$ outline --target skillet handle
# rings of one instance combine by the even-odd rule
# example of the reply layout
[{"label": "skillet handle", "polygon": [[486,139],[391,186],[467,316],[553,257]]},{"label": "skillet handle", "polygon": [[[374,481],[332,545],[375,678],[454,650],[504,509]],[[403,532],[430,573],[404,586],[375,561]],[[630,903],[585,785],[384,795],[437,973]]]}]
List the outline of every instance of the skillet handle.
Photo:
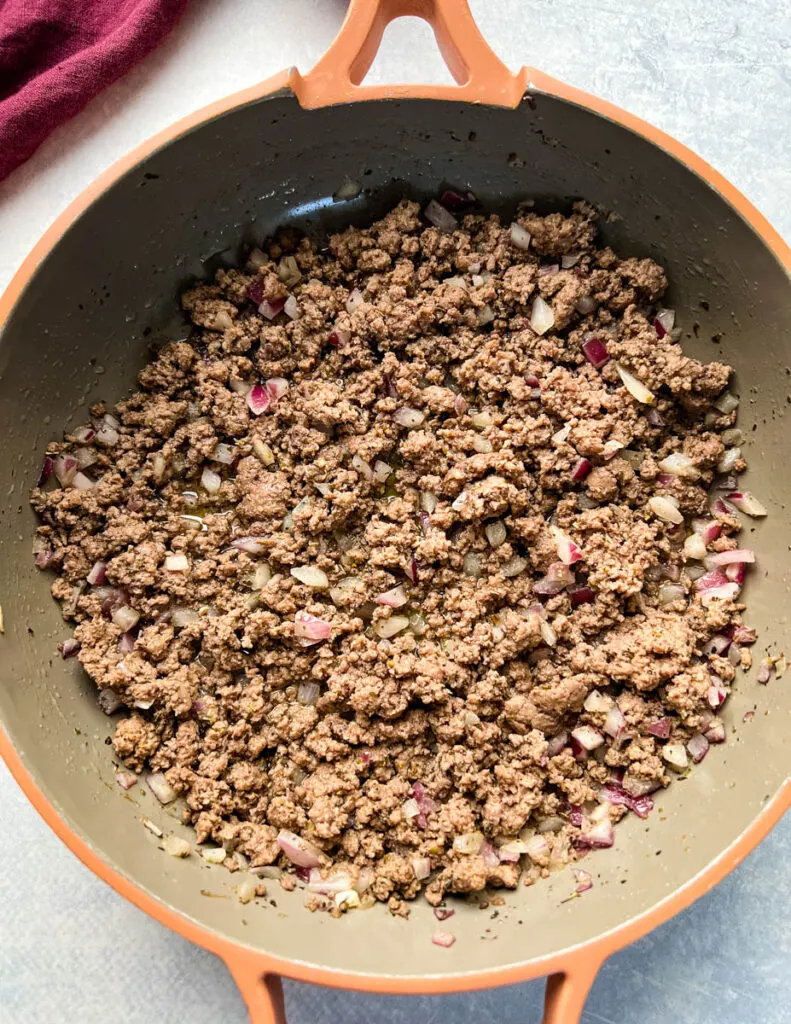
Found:
[{"label": "skillet handle", "polygon": [[458,86],[419,86],[420,95],[510,107],[517,106],[526,90],[527,74],[524,68],[515,76],[499,59],[484,40],[472,16],[466,0],[350,0],[346,16],[338,34],[326,53],[306,75],[297,77],[294,88],[302,107],[312,108],[360,100],[390,98],[415,94],[416,86],[360,86],[377,53],[385,28],[394,19],[406,16],[419,17],[430,24],[445,62]]},{"label": "skillet handle", "polygon": [[287,1024],[281,978],[278,974],[262,973],[260,959],[253,954],[248,956],[235,949],[224,960],[237,985],[248,1010],[250,1024]]},{"label": "skillet handle", "polygon": [[545,1006],[543,1024],[579,1024],[590,989],[601,966],[602,961],[599,955],[587,953],[572,959],[564,972],[550,975],[547,980],[545,994]]}]

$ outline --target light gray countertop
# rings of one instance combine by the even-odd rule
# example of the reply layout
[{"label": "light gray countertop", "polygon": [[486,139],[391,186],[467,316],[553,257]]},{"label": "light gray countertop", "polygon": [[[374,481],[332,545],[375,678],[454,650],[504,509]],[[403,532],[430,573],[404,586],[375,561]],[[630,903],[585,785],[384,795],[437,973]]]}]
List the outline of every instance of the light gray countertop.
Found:
[{"label": "light gray countertop", "polygon": [[[666,0],[651,5],[644,0],[472,0],[471,6],[489,42],[512,68],[529,63],[635,112],[691,146],[743,191],[787,239],[791,237],[791,9],[783,0]],[[245,1011],[226,969],[217,959],[164,929],[103,885],[65,849],[31,809],[4,767],[0,767],[0,820],[4,829],[0,862],[0,1024],[96,1024],[188,1020],[192,1024],[243,1024]],[[343,0],[194,0],[180,28],[152,58],[98,98],[84,113],[57,133],[0,188],[0,288],[4,286],[45,227],[92,178],[138,142],[193,109],[292,64],[306,71],[329,43],[343,16]],[[585,1024],[784,1024],[791,1019],[791,935],[787,922],[791,891],[791,820],[786,820],[732,876],[696,905],[605,964],[583,1015]],[[470,1024],[539,1022],[543,984],[533,983],[464,996],[393,998],[341,993],[293,984],[286,986],[290,1024]],[[380,81],[448,80],[426,25],[400,23],[389,28],[371,78]]]}]

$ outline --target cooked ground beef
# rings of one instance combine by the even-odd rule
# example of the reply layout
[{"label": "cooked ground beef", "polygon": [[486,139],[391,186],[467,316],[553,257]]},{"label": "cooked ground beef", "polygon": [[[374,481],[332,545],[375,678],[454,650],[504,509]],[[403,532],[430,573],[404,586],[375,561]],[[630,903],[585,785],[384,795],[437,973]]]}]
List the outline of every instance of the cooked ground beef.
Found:
[{"label": "cooked ground beef", "polygon": [[[284,231],[241,270],[226,270],[187,291],[181,302],[193,325],[189,338],[164,345],[138,377],[141,390],[50,447],[44,475],[55,472],[31,497],[40,518],[36,562],[57,572],[52,591],[77,629],[62,654],[77,653],[109,712],[121,708],[113,743],[128,770],[154,773],[160,798],[182,795],[198,837],[244,854],[254,869],[272,865],[313,879],[310,907],[336,908],[331,894],[355,887],[401,913],[421,890],[435,906],[448,894],[528,883],[587,848],[612,845],[612,823],[629,810],[647,815],[653,792],[725,736],[716,714],[755,635],[739,619],[743,565],[713,566],[711,555],[735,549],[740,522],[733,504],[707,496],[719,468],[727,477],[745,468],[738,445],[728,366],[685,357],[668,313],[658,306],[667,283],[661,266],[595,247],[595,211],[579,203],[569,216],[522,211],[515,226],[471,212],[452,231],[426,225],[416,203],[405,201],[368,229],[349,228],[322,247]],[[749,495],[733,499],[745,512],[762,513]]]}]

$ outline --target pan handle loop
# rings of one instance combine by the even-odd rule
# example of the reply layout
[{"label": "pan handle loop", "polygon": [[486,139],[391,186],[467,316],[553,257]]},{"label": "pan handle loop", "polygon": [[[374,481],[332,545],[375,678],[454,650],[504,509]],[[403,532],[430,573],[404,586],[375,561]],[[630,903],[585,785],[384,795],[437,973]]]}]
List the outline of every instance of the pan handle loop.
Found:
[{"label": "pan handle loop", "polygon": [[[361,100],[405,97],[418,93],[422,96],[514,107],[519,103],[526,89],[526,68],[514,75],[489,47],[476,25],[466,0],[351,0],[345,19],[337,36],[326,53],[305,76],[294,75],[294,88],[302,107],[312,108]],[[419,17],[431,25],[443,59],[458,85],[417,86],[412,85],[360,86],[378,51],[385,28],[392,20],[405,16]]]},{"label": "pan handle loop", "polygon": [[262,973],[260,959],[253,954],[247,956],[234,949],[228,956],[225,962],[237,985],[248,1010],[250,1024],[286,1024],[285,1007],[281,978],[278,974]]},{"label": "pan handle loop", "polygon": [[564,972],[549,975],[546,985],[543,1024],[580,1024],[585,1003],[591,987],[601,966],[602,959],[595,952],[583,954],[570,961]]}]

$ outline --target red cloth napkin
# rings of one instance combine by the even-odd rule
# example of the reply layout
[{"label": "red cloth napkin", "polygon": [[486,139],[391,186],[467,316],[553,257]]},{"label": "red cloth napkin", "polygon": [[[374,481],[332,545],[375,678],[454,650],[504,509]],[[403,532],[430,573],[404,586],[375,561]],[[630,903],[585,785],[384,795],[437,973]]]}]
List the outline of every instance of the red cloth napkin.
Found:
[{"label": "red cloth napkin", "polygon": [[0,181],[31,155],[51,131],[81,110],[99,92],[127,72],[163,39],[179,18],[188,0],[0,0]]}]

